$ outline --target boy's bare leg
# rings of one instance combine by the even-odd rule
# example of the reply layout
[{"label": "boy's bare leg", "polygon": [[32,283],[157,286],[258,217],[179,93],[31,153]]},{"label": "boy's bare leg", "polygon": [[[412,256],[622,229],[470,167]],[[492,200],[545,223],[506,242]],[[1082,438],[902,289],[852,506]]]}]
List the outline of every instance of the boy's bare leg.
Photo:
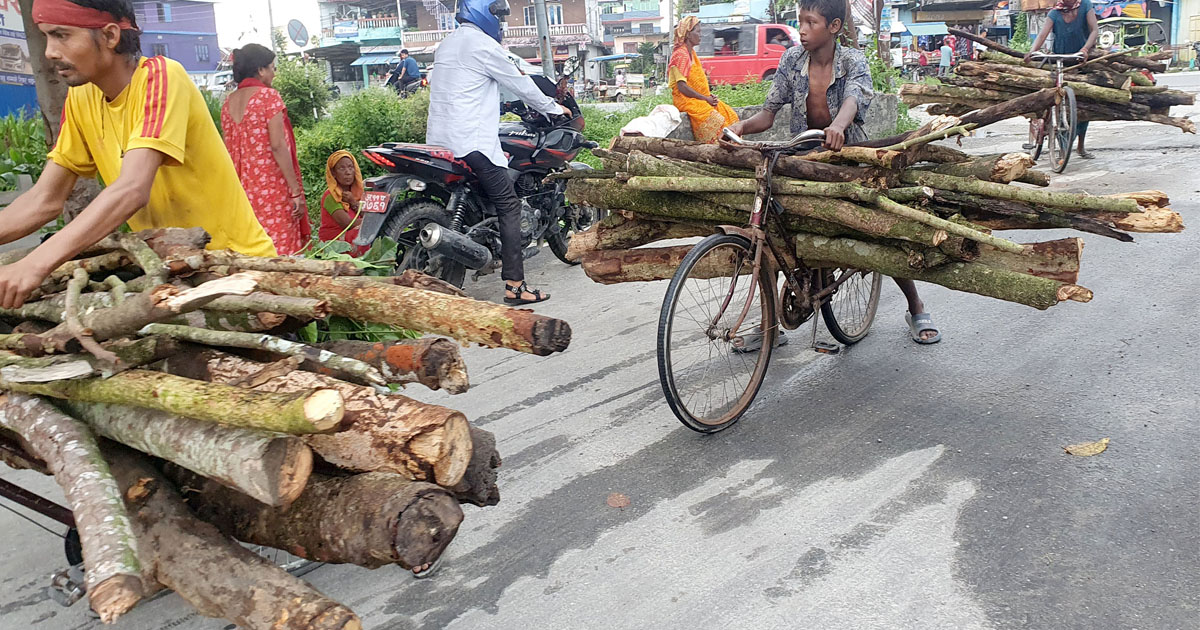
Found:
[{"label": "boy's bare leg", "polygon": [[[914,316],[925,312],[925,307],[920,297],[914,281],[913,280],[896,278],[894,280],[904,295],[907,301],[909,313]],[[927,340],[932,338],[939,333],[935,330],[925,330],[920,333],[921,338]]]}]

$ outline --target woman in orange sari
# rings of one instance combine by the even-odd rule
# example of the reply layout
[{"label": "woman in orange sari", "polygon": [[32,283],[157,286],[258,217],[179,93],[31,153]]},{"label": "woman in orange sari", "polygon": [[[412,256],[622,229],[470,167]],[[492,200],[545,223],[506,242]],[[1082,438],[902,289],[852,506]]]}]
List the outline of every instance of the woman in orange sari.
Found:
[{"label": "woman in orange sari", "polygon": [[693,15],[682,19],[675,29],[673,50],[668,67],[668,81],[672,87],[673,103],[678,110],[688,115],[695,139],[700,142],[715,143],[719,137],[723,128],[738,121],[738,116],[729,106],[711,95],[709,83],[694,49],[700,41],[699,19]]}]

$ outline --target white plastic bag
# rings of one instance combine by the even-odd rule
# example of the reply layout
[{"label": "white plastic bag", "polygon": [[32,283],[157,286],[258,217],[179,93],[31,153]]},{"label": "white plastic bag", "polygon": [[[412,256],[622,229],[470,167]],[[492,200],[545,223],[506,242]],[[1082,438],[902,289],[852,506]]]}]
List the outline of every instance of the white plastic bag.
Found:
[{"label": "white plastic bag", "polygon": [[646,116],[635,118],[622,128],[620,132],[621,135],[638,135],[661,138],[665,137],[671,133],[683,120],[682,114],[672,105],[663,104],[657,106]]}]

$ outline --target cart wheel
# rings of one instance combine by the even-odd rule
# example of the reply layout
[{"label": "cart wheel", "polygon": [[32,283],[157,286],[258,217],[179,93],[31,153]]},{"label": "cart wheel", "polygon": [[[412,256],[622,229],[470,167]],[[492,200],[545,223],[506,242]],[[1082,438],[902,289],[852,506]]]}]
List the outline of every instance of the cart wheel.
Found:
[{"label": "cart wheel", "polygon": [[83,563],[82,548],[78,530],[73,527],[69,529],[64,537],[64,552],[69,564],[73,566]]}]

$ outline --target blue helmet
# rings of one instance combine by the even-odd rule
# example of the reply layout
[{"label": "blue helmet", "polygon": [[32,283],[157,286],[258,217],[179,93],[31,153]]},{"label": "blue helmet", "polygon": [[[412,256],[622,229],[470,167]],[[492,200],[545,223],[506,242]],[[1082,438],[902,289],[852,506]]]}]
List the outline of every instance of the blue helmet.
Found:
[{"label": "blue helmet", "polygon": [[497,41],[501,42],[503,35],[501,18],[508,15],[510,11],[507,0],[459,0],[456,17],[459,22],[468,22],[474,24]]}]

